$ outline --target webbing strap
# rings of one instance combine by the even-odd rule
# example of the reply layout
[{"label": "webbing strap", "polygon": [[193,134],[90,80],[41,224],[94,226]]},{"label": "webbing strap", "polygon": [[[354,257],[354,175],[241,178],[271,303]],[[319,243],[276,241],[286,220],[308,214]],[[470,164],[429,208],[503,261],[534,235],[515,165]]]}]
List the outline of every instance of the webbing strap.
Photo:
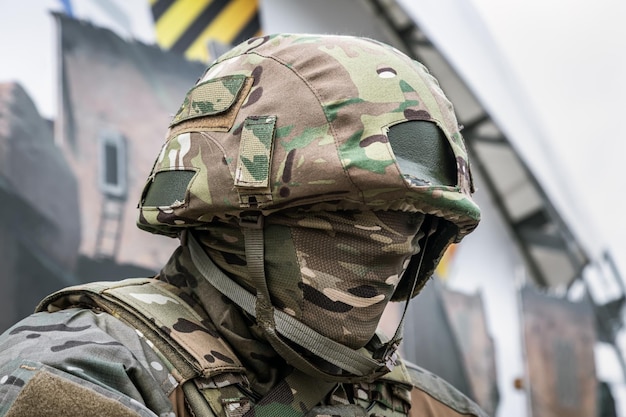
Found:
[{"label": "webbing strap", "polygon": [[[285,343],[276,332],[276,325],[274,311],[265,275],[263,225],[262,221],[248,224],[244,229],[246,259],[249,273],[257,290],[256,303],[256,313],[257,321],[265,331],[270,343],[284,358],[288,363],[297,364],[315,375],[318,371]],[[304,374],[295,367],[293,372],[284,380],[278,384],[250,410],[243,417],[300,417],[321,401],[326,394],[335,386],[335,382],[327,382]],[[321,371],[319,376],[325,376]]]},{"label": "webbing strap", "polygon": [[[404,274],[412,275],[411,280],[412,278],[411,288],[404,303],[402,315],[395,332],[391,340],[386,345],[380,356],[384,357],[390,354],[395,354],[395,352],[391,353],[389,349],[397,349],[398,346],[403,338],[404,324],[409,303],[416,286],[426,250],[429,238],[437,229],[438,222],[438,218],[433,218],[429,229],[426,233],[423,244],[420,250],[419,260],[416,264],[412,261]],[[395,355],[393,359],[395,360]]]},{"label": "webbing strap", "polygon": [[211,417],[215,417],[216,415],[212,410],[207,401],[202,395],[193,381],[188,381],[182,385],[182,388],[185,396],[185,400],[193,411],[194,415],[201,416]]},{"label": "webbing strap", "polygon": [[[301,346],[305,346],[314,354],[339,367],[357,376],[364,376],[378,373],[383,374],[387,372],[387,368],[383,369],[386,365],[385,358],[379,362],[367,356],[363,350],[353,350],[320,334],[291,316],[272,307],[273,321],[277,332]],[[256,317],[256,297],[247,291],[227,276],[213,263],[197,241],[191,232],[188,239],[191,257],[197,269],[217,290],[226,295],[235,303],[250,315]],[[334,378],[332,374],[322,373],[325,379]],[[287,346],[285,350],[292,350],[293,354],[300,355]],[[309,364],[313,368],[319,373],[318,369]]]},{"label": "webbing strap", "polygon": [[305,374],[294,368],[294,371],[272,389],[247,412],[242,417],[300,417],[305,415],[310,409],[319,404],[326,395],[337,385],[333,382],[328,382],[320,381]]},{"label": "webbing strap", "polygon": [[[256,222],[252,223],[242,220],[245,242],[245,248],[248,271],[254,286],[257,290],[256,301],[256,313],[257,321],[261,326],[269,343],[288,363],[307,372],[307,373],[323,380],[328,379],[328,375],[303,357],[302,353],[297,352],[290,346],[277,334],[274,316],[274,310],[271,300],[264,269],[264,246],[262,218]],[[335,359],[334,355],[330,355],[329,359]],[[340,368],[345,368],[345,364],[340,364]]]}]

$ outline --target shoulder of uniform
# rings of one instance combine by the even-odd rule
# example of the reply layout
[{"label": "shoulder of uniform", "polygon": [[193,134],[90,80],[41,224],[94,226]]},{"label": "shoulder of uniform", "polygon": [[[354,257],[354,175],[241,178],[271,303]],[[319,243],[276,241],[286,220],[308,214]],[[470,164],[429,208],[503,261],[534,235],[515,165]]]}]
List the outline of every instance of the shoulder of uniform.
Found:
[{"label": "shoulder of uniform", "polygon": [[49,296],[40,303],[36,311],[52,312],[75,307],[84,307],[108,313],[118,318],[138,331],[155,346],[168,362],[168,368],[176,370],[175,374],[182,382],[199,376],[211,378],[226,373],[243,375],[245,370],[239,359],[228,344],[213,327],[204,310],[190,304],[186,296],[181,289],[165,282],[151,278],[132,278],[113,282],[93,282],[64,289]]},{"label": "shoulder of uniform", "polygon": [[0,335],[0,416],[33,416],[33,410],[45,403],[48,415],[84,415],[97,414],[127,416],[154,415],[149,409],[162,415],[172,410],[168,394],[175,389],[175,381],[161,364],[159,355],[131,328],[111,315],[87,309],[75,308],[50,313],[42,312],[33,314],[21,320]]},{"label": "shoulder of uniform", "polygon": [[477,404],[446,381],[435,374],[415,364],[408,361],[403,361],[404,365],[411,384],[414,390],[419,390],[435,400],[444,404],[459,413],[465,415],[472,415],[478,417],[489,417]]}]

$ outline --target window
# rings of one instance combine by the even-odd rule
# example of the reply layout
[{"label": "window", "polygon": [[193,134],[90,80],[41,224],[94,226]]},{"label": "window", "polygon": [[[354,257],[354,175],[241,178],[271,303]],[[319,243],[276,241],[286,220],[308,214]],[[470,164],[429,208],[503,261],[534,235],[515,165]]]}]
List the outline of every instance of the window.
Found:
[{"label": "window", "polygon": [[119,132],[102,131],[99,136],[99,185],[103,193],[108,196],[118,198],[125,198],[127,194],[126,170],[127,164],[126,140]]}]

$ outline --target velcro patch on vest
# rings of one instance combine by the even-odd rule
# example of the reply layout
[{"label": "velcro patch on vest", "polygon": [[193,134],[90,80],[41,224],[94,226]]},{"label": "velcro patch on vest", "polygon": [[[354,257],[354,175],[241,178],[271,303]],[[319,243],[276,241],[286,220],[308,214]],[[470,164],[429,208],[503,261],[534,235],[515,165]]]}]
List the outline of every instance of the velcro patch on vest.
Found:
[{"label": "velcro patch on vest", "polygon": [[242,207],[254,207],[262,203],[272,201],[270,185],[271,160],[276,120],[276,116],[250,116],[245,121],[242,131],[235,177],[235,184],[240,197],[240,203]]},{"label": "velcro patch on vest", "polygon": [[19,395],[9,408],[6,417],[59,416],[74,416],[105,415],[125,417],[135,417],[146,415],[147,408],[123,394],[69,374],[35,362],[25,363],[20,367],[21,374],[29,374]]}]

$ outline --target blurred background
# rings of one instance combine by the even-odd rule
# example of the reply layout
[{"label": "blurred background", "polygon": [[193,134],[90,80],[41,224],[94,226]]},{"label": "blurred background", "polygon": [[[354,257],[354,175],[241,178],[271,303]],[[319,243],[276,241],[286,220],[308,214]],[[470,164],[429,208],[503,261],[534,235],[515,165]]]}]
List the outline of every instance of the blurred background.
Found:
[{"label": "blurred background", "polygon": [[[626,259],[623,162],[626,146],[622,125],[626,90],[626,4],[618,0],[532,0],[507,2],[487,0],[37,0],[26,2],[0,1],[0,332],[31,312],[39,300],[54,290],[81,282],[153,275],[165,261],[178,242],[139,231],[135,225],[137,201],[171,118],[186,93],[213,58],[251,36],[281,32],[333,33],[366,36],[390,43],[428,66],[455,105],[470,152],[483,219],[475,233],[447,252],[435,276],[409,308],[402,348],[405,357],[444,377],[495,417],[626,416],[624,314]],[[382,329],[392,333],[402,306],[387,310]]]}]

